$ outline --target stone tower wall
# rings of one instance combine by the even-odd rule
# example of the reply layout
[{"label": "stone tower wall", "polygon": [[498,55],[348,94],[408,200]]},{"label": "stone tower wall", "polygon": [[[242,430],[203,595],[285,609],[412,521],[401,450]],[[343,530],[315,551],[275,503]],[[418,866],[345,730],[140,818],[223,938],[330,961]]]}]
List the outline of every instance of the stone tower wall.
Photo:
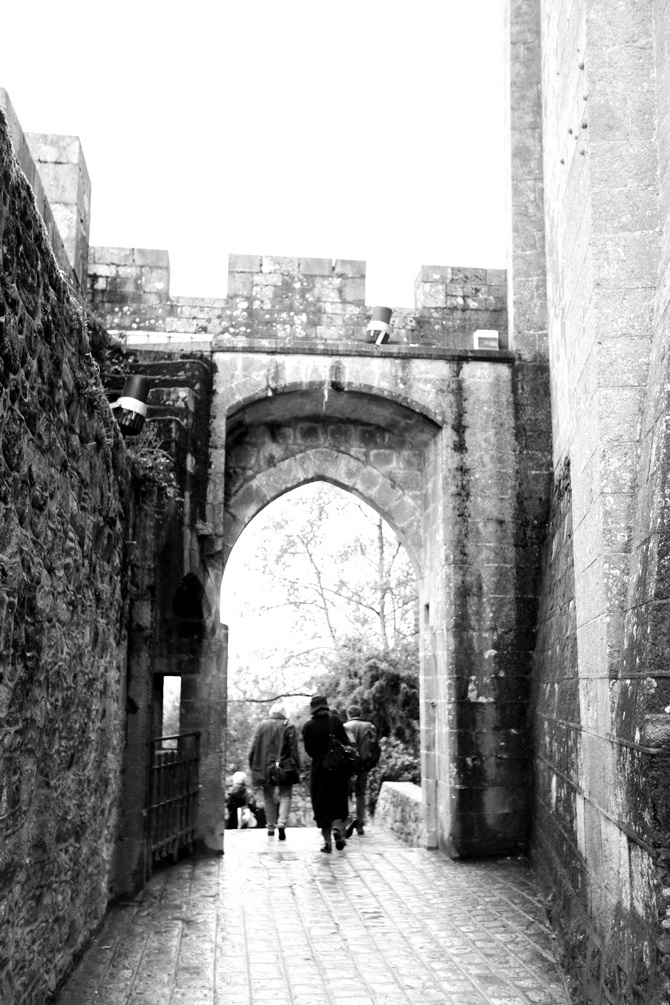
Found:
[{"label": "stone tower wall", "polygon": [[524,0],[510,0],[513,75],[542,101],[542,132],[535,145],[542,155],[553,440],[554,484],[538,631],[532,712],[534,747],[534,855],[551,891],[552,917],[576,983],[578,1000],[590,1003],[668,1001],[665,850],[669,842],[666,777],[670,750],[667,711],[666,544],[667,419],[667,255],[661,235],[667,233],[667,68],[663,44],[667,36],[667,4],[647,2],[602,5],[591,0],[538,5]]}]

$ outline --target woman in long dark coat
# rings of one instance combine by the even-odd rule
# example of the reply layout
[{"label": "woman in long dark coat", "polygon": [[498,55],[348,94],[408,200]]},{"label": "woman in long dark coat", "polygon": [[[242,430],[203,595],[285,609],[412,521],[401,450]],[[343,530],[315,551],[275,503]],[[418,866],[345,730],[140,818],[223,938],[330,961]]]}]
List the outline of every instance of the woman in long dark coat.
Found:
[{"label": "woman in long dark coat", "polygon": [[332,850],[332,836],[337,847],[339,851],[345,847],[344,822],[348,812],[348,777],[345,773],[324,771],[323,758],[328,748],[331,731],[344,745],[351,745],[340,717],[329,710],[327,699],[319,694],[310,700],[311,718],[304,724],[302,733],[306,752],[312,760],[310,778],[310,793],[315,821],[323,836],[324,843],[320,850],[329,854]]}]

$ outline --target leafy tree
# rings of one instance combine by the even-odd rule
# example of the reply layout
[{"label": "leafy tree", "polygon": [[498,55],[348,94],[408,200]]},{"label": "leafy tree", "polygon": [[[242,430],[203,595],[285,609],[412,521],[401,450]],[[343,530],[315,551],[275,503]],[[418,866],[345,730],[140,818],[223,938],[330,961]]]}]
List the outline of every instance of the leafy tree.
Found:
[{"label": "leafy tree", "polygon": [[378,765],[369,773],[367,789],[367,801],[369,812],[373,814],[382,784],[387,781],[411,782],[420,785],[421,777],[419,751],[415,747],[406,745],[396,738],[390,736],[381,738],[380,744],[382,752]]},{"label": "leafy tree", "polygon": [[268,507],[242,536],[232,554],[224,582],[223,619],[230,625],[230,684],[233,697],[257,698],[261,695],[306,695],[308,681],[335,658],[349,651],[352,639],[381,652],[389,652],[416,636],[416,580],[406,551],[380,516],[349,494],[320,482],[295,491]]},{"label": "leafy tree", "polygon": [[345,711],[349,705],[355,704],[361,707],[363,717],[373,722],[380,737],[389,737],[411,746],[418,742],[419,728],[419,693],[418,648],[416,639],[408,640],[394,649],[385,651],[366,648],[358,639],[350,640],[348,648],[341,650],[338,658],[333,660],[328,670],[314,680],[314,687],[327,695],[332,706]]},{"label": "leafy tree", "polygon": [[388,651],[377,651],[365,649],[358,640],[351,640],[348,651],[332,663],[328,671],[314,681],[315,688],[327,695],[330,704],[344,715],[351,704],[359,705],[363,718],[374,723],[379,737],[382,753],[379,763],[369,774],[367,792],[369,811],[373,813],[381,786],[384,781],[403,781],[420,782],[420,755],[418,646],[415,638]]},{"label": "leafy tree", "polygon": [[230,774],[236,771],[241,770],[248,772],[248,753],[252,738],[258,725],[267,714],[267,706],[261,703],[254,703],[247,701],[229,701],[227,712],[227,738],[226,757],[227,769]]},{"label": "leafy tree", "polygon": [[[246,530],[233,552],[224,583],[223,618],[230,626],[228,764],[244,759],[254,728],[272,701],[282,697],[295,712],[316,689],[325,691],[335,708],[358,703],[384,739],[385,755],[375,775],[390,771],[394,777],[418,776],[418,693],[417,594],[414,574],[407,552],[380,516],[349,494],[317,482],[271,505],[254,521],[253,550]],[[371,792],[379,786],[371,774]]]}]

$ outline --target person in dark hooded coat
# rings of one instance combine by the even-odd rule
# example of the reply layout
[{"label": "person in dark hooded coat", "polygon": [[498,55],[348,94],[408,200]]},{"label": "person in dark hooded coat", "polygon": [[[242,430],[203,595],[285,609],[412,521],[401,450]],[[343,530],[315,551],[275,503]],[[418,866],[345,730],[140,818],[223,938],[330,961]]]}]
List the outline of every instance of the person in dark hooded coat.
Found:
[{"label": "person in dark hooded coat", "polygon": [[314,816],[317,825],[321,830],[324,842],[321,851],[329,854],[332,850],[332,837],[339,851],[345,847],[344,822],[348,812],[348,777],[345,773],[324,771],[323,759],[328,748],[331,731],[344,745],[351,745],[341,719],[335,713],[330,711],[327,700],[324,696],[316,695],[310,701],[311,718],[304,724],[302,734],[306,752],[312,760],[310,778],[310,793]]}]

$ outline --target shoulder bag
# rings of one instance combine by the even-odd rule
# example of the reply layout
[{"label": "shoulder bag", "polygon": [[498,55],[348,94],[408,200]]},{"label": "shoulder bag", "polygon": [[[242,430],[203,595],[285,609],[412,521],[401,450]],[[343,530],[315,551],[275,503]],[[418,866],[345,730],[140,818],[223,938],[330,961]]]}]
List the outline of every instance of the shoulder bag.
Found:
[{"label": "shoulder bag", "polygon": [[359,757],[356,748],[343,743],[330,731],[329,742],[322,764],[325,771],[340,774],[349,777],[357,774],[360,769]]},{"label": "shoulder bag", "polygon": [[278,747],[276,757],[271,763],[268,769],[268,779],[271,785],[280,785],[295,784],[300,781],[300,775],[294,760],[290,755],[283,757],[281,756],[286,732],[286,726],[284,726]]}]

